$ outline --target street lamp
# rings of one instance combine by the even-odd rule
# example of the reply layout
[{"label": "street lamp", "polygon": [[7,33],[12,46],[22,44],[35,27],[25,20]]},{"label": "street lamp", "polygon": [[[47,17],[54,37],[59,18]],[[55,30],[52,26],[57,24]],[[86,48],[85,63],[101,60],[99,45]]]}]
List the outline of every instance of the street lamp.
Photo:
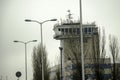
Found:
[{"label": "street lamp", "polygon": [[59,47],[60,53],[61,60],[60,58],[61,62],[60,60],[61,64],[61,80],[63,80],[63,72],[62,67],[63,69],[62,65],[63,67],[62,59],[63,53],[62,52],[63,48],[61,47]]},{"label": "street lamp", "polygon": [[[42,28],[42,24],[49,21],[57,21],[57,19],[54,19],[46,20],[42,22],[40,22],[36,20],[25,19],[26,22],[35,22],[39,24],[40,26],[40,30],[41,34],[40,32],[41,36],[41,45],[43,49],[43,39]],[[43,58],[43,52],[42,54],[42,80],[44,80],[44,68],[43,61],[44,63]]]},{"label": "street lamp", "polygon": [[26,42],[15,40],[12,42],[19,43],[23,43],[25,46],[25,76],[26,80],[27,80],[27,44],[31,42],[37,42],[37,40],[28,41]]}]

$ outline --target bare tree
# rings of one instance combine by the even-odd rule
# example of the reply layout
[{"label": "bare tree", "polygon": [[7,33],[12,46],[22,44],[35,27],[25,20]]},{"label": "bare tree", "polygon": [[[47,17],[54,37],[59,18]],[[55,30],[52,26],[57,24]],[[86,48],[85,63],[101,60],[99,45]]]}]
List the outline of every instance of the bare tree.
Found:
[{"label": "bare tree", "polygon": [[74,80],[81,80],[82,78],[82,74],[81,70],[82,72],[81,68],[82,70],[81,65],[81,57],[79,56],[81,56],[80,52],[81,54],[80,49],[80,43],[79,39],[75,39],[71,38],[69,40],[65,40],[65,46],[64,44],[65,48],[64,46],[65,50],[65,56],[66,60],[64,61],[71,60],[72,64],[72,67],[73,65],[75,69],[76,67],[76,71],[74,68],[73,71],[71,74],[72,75]]},{"label": "bare tree", "polygon": [[113,66],[112,74],[113,76],[113,80],[117,80],[118,72],[116,64],[119,57],[118,56],[119,50],[119,46],[117,38],[115,36],[111,36],[110,34],[109,39],[109,43],[110,51],[112,56]]},{"label": "bare tree", "polygon": [[105,70],[104,72],[104,67],[103,67],[100,65],[106,64],[105,61],[106,52],[105,47],[106,44],[105,31],[104,29],[100,30],[102,29],[99,29],[99,33],[97,35],[93,35],[93,39],[92,37],[93,41],[92,39],[93,43],[93,51],[94,49],[93,53],[94,51],[93,57],[94,69],[93,70],[95,74],[95,76],[97,80],[105,80],[104,76]]},{"label": "bare tree", "polygon": [[49,66],[47,59],[47,53],[45,47],[44,48],[41,44],[36,47],[34,47],[33,52],[33,80],[42,80],[42,55],[43,53],[43,57],[44,61],[43,59],[44,63],[43,61],[44,69],[44,78],[45,80],[49,80],[49,68],[48,70]]},{"label": "bare tree", "polygon": [[[94,67],[93,70],[92,67],[90,71],[86,71],[89,72],[93,71],[91,72],[94,73],[97,80],[104,80],[104,72],[104,68],[99,65],[104,64],[105,64],[104,61],[106,55],[105,44],[106,44],[105,33],[104,29],[103,29],[101,34],[100,30],[99,33],[95,34],[93,34],[91,39],[86,37],[83,38],[84,44],[84,55],[85,63],[87,59],[90,62],[86,64],[91,65],[95,66]],[[64,41],[65,45],[64,44],[65,52],[65,57],[66,59],[70,58],[73,64],[74,66],[75,64],[76,71],[73,71],[73,73],[76,79],[73,80],[78,80],[82,79],[81,66],[81,56],[80,47],[80,43],[79,39],[74,37],[74,35],[72,35],[71,38],[64,40],[65,42]],[[91,40],[90,44],[88,44],[88,41]],[[86,78],[89,76],[85,75]],[[101,77],[102,75],[103,77]]]}]

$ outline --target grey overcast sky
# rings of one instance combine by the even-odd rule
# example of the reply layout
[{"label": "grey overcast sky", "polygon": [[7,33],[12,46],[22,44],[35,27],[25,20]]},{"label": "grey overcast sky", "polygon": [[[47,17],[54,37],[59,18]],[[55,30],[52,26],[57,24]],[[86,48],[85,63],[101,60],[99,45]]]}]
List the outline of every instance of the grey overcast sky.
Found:
[{"label": "grey overcast sky", "polygon": [[[36,39],[39,41],[36,43],[30,43],[27,45],[28,59],[28,80],[32,80],[32,65],[31,61],[32,51],[33,47],[37,45],[39,43],[40,39],[40,35],[39,24],[35,23],[27,23],[23,21],[26,19],[32,19],[40,21],[42,21],[53,18],[57,18],[59,22],[60,19],[64,19],[67,14],[67,10],[70,9],[72,14],[76,19],[79,18],[79,0],[0,0],[0,76],[3,76],[3,80],[5,80],[5,77],[8,76],[8,80],[16,80],[15,73],[17,71],[21,71],[23,76],[19,79],[24,80],[24,45],[19,43],[13,43],[13,39],[14,40],[26,41]],[[82,0],[83,17],[83,21],[84,23],[88,22],[92,22],[95,21],[98,26],[101,27],[105,27],[106,32],[107,36],[109,34],[113,34],[118,37],[119,40],[120,38],[120,25],[119,27],[120,19],[120,0]],[[48,22],[44,24],[43,25],[43,31],[44,43],[46,46],[49,58],[51,64],[53,64],[53,63],[55,56],[59,54],[59,48],[58,50],[59,45],[59,41],[53,39],[54,32],[53,31],[53,25],[57,22]]]}]

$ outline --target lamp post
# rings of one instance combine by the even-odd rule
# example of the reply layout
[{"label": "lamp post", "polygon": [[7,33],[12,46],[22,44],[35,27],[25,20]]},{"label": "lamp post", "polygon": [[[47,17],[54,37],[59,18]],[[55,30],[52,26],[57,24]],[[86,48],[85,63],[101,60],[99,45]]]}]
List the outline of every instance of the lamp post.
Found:
[{"label": "lamp post", "polygon": [[31,42],[37,42],[37,40],[28,41],[26,42],[15,40],[12,42],[19,43],[23,43],[25,46],[25,79],[27,80],[27,44]]},{"label": "lamp post", "polygon": [[[44,22],[40,22],[36,20],[25,19],[26,22],[35,22],[39,24],[40,26],[40,30],[41,34],[40,32],[41,36],[41,45],[43,49],[43,37],[42,28],[42,24],[49,21],[57,21],[57,19],[53,19],[42,21]],[[43,56],[43,52],[42,54],[42,80],[44,80],[44,68],[43,61],[44,63],[43,59],[44,61]]]},{"label": "lamp post", "polygon": [[62,52],[63,48],[61,47],[59,47],[60,53],[61,60],[60,58],[61,62],[60,60],[61,64],[61,80],[63,80],[63,72],[62,67],[63,69],[62,64],[63,66],[62,60],[62,56],[63,56]]},{"label": "lamp post", "polygon": [[84,60],[83,47],[83,36],[82,23],[82,0],[79,0],[80,12],[80,34],[81,38],[80,36],[81,49],[81,56],[82,68],[82,80],[86,80],[85,79],[84,66]]}]

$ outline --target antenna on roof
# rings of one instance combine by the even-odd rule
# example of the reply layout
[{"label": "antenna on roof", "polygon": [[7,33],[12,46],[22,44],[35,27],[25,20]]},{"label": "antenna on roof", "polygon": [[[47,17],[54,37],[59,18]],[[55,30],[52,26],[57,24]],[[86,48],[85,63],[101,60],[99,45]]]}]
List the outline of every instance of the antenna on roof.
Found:
[{"label": "antenna on roof", "polygon": [[70,10],[67,10],[68,13],[67,18],[67,22],[72,23],[70,22],[74,22],[70,19],[73,19],[72,15]]},{"label": "antenna on roof", "polygon": [[68,12],[68,19],[71,20],[72,18],[72,16],[70,15],[72,15],[70,10],[66,11]]}]

